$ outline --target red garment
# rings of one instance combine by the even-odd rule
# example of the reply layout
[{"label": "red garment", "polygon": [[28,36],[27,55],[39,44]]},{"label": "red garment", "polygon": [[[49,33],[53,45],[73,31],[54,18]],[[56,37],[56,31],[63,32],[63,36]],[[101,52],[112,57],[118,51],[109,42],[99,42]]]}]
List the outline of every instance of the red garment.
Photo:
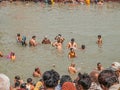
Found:
[{"label": "red garment", "polygon": [[76,90],[76,88],[72,82],[65,82],[62,86],[62,90]]}]

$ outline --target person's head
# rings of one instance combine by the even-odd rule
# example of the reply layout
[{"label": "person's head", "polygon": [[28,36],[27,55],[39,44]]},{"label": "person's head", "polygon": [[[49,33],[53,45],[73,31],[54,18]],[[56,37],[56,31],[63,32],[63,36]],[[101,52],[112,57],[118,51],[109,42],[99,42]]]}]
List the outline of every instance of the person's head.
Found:
[{"label": "person's head", "polygon": [[57,35],[60,37],[63,35],[59,34]]},{"label": "person's head", "polygon": [[58,84],[58,80],[59,82],[60,77],[59,73],[54,70],[50,70],[45,72],[44,71],[42,78],[43,78],[44,86],[47,88],[55,88]]},{"label": "person's head", "polygon": [[21,89],[26,90],[26,83],[22,83],[20,86]]},{"label": "person's head", "polygon": [[75,40],[73,37],[71,40],[72,44]]},{"label": "person's head", "polygon": [[82,74],[81,78],[78,80],[77,85],[77,90],[88,90],[90,87],[92,82],[90,77],[87,73],[83,73],[85,74]]},{"label": "person's head", "polygon": [[17,81],[15,83],[15,88],[18,87],[20,87],[20,83],[21,82]]},{"label": "person's head", "polygon": [[113,70],[104,70],[99,74],[98,79],[98,80],[100,84],[102,89],[104,90],[108,89],[114,84],[115,84],[119,83],[118,78],[116,74]]},{"label": "person's head", "polygon": [[32,36],[32,39],[35,39],[36,37],[37,36]]},{"label": "person's head", "polygon": [[36,72],[41,70],[40,69],[38,66],[36,69],[35,67],[35,70]]},{"label": "person's head", "polygon": [[81,45],[81,49],[85,49],[85,45]]},{"label": "person's head", "polygon": [[97,68],[100,69],[101,69],[102,66],[100,62],[97,63]]},{"label": "person's head", "polygon": [[8,78],[9,77],[4,74],[0,74],[0,90],[10,90],[10,79]]},{"label": "person's head", "polygon": [[101,35],[98,35],[98,39],[102,38],[101,37]]},{"label": "person's head", "polygon": [[92,71],[90,74],[90,75],[92,82],[98,83],[98,78],[99,72],[97,71]]},{"label": "person's head", "polygon": [[60,83],[61,87],[65,82],[72,82],[72,80],[70,76],[68,75],[62,75],[61,80],[60,78]]},{"label": "person's head", "polygon": [[72,48],[69,49],[71,50],[69,51],[74,52],[74,49]]},{"label": "person's head", "polygon": [[21,76],[17,75],[14,77],[15,81],[19,81],[20,79],[20,77]]},{"label": "person's head", "polygon": [[27,83],[32,83],[32,78],[28,78],[27,81]]},{"label": "person's head", "polygon": [[17,37],[20,37],[20,33],[19,34],[18,32]]}]

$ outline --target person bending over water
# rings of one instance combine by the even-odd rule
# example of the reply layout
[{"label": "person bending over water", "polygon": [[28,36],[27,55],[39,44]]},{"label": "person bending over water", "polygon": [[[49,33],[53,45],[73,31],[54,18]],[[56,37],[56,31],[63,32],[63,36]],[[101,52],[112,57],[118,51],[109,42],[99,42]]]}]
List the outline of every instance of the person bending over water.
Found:
[{"label": "person bending over water", "polygon": [[32,36],[32,38],[29,42],[29,46],[35,46],[33,47],[37,46],[36,37],[37,36]]},{"label": "person bending over water", "polygon": [[0,57],[3,57],[3,54],[0,50]]},{"label": "person bending over water", "polygon": [[35,68],[35,71],[33,73],[33,77],[41,77],[42,75],[42,74],[39,67]]},{"label": "person bending over water", "polygon": [[47,37],[46,35],[42,41],[42,44],[51,44],[51,42]]},{"label": "person bending over water", "polygon": [[68,72],[71,74],[76,74],[77,72],[76,67],[75,69],[75,64],[71,63],[71,64],[68,68]]}]

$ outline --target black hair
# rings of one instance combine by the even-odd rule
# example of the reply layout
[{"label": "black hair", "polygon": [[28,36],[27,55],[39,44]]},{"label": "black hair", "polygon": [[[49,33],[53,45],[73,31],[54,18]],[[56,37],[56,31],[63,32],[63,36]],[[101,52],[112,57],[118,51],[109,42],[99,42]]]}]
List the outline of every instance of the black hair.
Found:
[{"label": "black hair", "polygon": [[18,81],[15,82],[15,87],[19,87],[20,86],[20,82]]},{"label": "black hair", "polygon": [[57,86],[58,85],[58,81],[60,78],[60,77],[59,73],[54,70],[51,70],[47,71],[43,73],[43,78],[42,76],[45,86],[49,88],[53,88]]},{"label": "black hair", "polygon": [[16,75],[15,78],[16,80],[20,80],[20,76],[18,75]]},{"label": "black hair", "polygon": [[61,86],[66,82],[72,82],[72,80],[70,76],[68,75],[63,75],[60,80],[60,84]]},{"label": "black hair", "polygon": [[81,45],[81,48],[84,49],[85,49],[85,45]]},{"label": "black hair", "polygon": [[17,36],[20,36],[20,33],[17,33]]},{"label": "black hair", "polygon": [[88,90],[90,87],[92,82],[90,77],[87,73],[83,73],[85,74],[82,74],[81,78],[79,79],[77,83],[79,83],[77,84],[82,86],[84,90]]},{"label": "black hair", "polygon": [[28,78],[27,81],[27,83],[31,83],[32,82],[32,78]]},{"label": "black hair", "polygon": [[76,40],[73,38],[70,40],[73,42]]},{"label": "black hair", "polygon": [[22,83],[20,87],[20,88],[25,89],[26,89],[26,83]]},{"label": "black hair", "polygon": [[97,36],[101,38],[101,35],[99,35]]},{"label": "black hair", "polygon": [[119,81],[116,73],[114,72],[116,71],[110,70],[104,70],[99,74],[98,79],[98,80],[101,86],[102,85],[105,87],[110,88],[113,84],[118,83],[119,83]]},{"label": "black hair", "polygon": [[32,36],[32,38],[36,38],[36,36]]}]

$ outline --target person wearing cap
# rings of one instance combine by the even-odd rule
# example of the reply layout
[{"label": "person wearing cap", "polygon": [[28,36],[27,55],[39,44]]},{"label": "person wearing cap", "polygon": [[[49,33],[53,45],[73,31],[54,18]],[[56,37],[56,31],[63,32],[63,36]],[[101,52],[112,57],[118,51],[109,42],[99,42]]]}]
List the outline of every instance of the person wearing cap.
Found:
[{"label": "person wearing cap", "polygon": [[110,70],[111,68],[114,72],[115,71],[118,76],[118,77],[120,83],[120,63],[118,62],[113,62],[110,67]]},{"label": "person wearing cap", "polygon": [[73,48],[73,49],[77,49],[77,45],[74,38],[73,39],[72,37],[71,42],[68,43],[67,46],[68,49]]},{"label": "person wearing cap", "polygon": [[51,42],[47,37],[46,35],[42,41],[42,44],[51,44]]}]

